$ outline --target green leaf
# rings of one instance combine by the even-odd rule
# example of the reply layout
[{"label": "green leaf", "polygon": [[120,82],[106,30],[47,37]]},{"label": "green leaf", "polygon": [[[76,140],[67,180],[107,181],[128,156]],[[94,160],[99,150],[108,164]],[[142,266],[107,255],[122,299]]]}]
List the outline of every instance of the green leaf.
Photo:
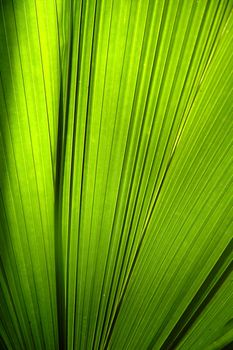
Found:
[{"label": "green leaf", "polygon": [[0,0],[0,257],[0,347],[4,349],[198,349],[220,349],[231,347],[233,340],[232,322],[233,318],[233,186],[233,0],[160,0],[24,0]]}]

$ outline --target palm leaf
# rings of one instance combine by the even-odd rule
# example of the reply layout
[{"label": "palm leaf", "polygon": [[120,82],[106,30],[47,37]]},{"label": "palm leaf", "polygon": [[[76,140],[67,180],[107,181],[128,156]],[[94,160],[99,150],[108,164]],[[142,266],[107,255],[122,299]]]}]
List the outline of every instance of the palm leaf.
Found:
[{"label": "palm leaf", "polygon": [[233,117],[233,2],[229,0],[216,1],[128,0],[77,1],[43,0],[1,0],[0,29],[0,107],[0,333],[0,345],[2,349],[214,349],[231,348],[233,341],[233,290],[232,286],[233,248],[232,163]]}]

